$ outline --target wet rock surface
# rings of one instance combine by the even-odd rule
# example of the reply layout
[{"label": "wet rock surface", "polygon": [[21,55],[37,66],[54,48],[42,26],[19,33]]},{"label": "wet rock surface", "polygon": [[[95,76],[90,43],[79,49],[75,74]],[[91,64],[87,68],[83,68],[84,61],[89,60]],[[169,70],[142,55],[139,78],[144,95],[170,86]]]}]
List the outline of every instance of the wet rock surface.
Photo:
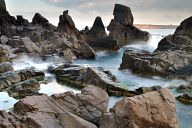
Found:
[{"label": "wet rock surface", "polygon": [[66,82],[70,85],[78,88],[82,88],[87,86],[90,85],[94,85],[103,89],[110,95],[121,96],[131,96],[136,95],[136,93],[128,90],[128,89],[121,87],[120,83],[119,83],[113,75],[108,71],[100,70],[96,68],[90,67],[84,67],[79,65],[67,64],[60,64],[62,65],[57,65],[50,67],[49,68],[49,72],[55,74],[58,81]]},{"label": "wet rock surface", "polygon": [[44,73],[43,72],[32,69],[24,69],[26,70],[10,71],[6,72],[0,75],[0,89],[1,91],[5,90],[13,97],[18,98],[25,97],[25,96],[37,94],[40,88],[39,82],[35,79],[42,79],[44,77]]}]

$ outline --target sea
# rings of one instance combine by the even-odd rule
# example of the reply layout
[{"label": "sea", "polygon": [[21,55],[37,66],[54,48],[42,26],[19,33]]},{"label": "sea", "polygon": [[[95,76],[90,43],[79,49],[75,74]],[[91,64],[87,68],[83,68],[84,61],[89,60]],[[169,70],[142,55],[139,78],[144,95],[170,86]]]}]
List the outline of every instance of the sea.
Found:
[{"label": "sea", "polygon": [[[119,69],[125,49],[129,49],[139,51],[143,50],[147,51],[152,52],[156,49],[160,40],[167,35],[174,33],[174,29],[147,29],[144,31],[148,31],[151,35],[151,39],[147,42],[138,42],[131,45],[127,45],[116,52],[106,51],[99,51],[95,54],[97,55],[95,60],[91,60],[81,59],[74,61],[75,64],[84,65],[84,66],[101,67],[112,72],[122,84],[122,86],[126,86],[130,89],[135,89],[139,87],[143,87],[160,86],[164,87],[171,88],[172,93],[176,96],[180,94],[175,91],[175,87],[176,87],[182,84],[184,85],[189,83],[189,81],[182,80],[176,79],[169,79],[163,78],[159,76],[147,76],[143,74],[134,74],[129,70],[119,70]],[[34,57],[30,57],[24,54],[12,62],[15,70],[26,69],[24,68],[34,67],[45,72],[46,80],[47,78],[50,82],[46,84],[41,82],[39,93],[44,93],[50,95],[57,93],[62,93],[68,91],[75,91],[73,92],[78,93],[81,91],[66,84],[62,83],[58,83],[54,76],[54,75],[48,73],[47,70],[48,67],[56,62],[62,62],[62,58],[50,58],[45,61],[40,58]],[[192,128],[192,105],[185,105],[176,100],[177,111],[177,115],[180,123],[180,128]],[[12,111],[13,105],[19,100],[9,96],[7,92],[0,92],[0,110]],[[118,101],[122,99],[122,97],[117,97],[111,96],[109,100],[109,109]]]}]

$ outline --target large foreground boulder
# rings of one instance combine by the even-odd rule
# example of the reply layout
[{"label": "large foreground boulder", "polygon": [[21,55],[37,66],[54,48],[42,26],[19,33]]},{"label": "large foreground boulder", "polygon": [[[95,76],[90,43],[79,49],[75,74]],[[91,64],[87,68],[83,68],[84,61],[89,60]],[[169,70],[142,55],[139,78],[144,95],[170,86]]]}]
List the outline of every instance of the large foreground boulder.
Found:
[{"label": "large foreground boulder", "polygon": [[107,112],[108,104],[108,95],[106,92],[99,88],[92,86],[88,86],[81,91],[81,93],[75,94],[72,92],[68,92],[60,94],[57,94],[50,96],[45,95],[28,97],[21,100],[17,103],[14,106],[14,111],[18,113],[19,114],[26,116],[26,122],[31,124],[29,125],[35,124],[35,126],[44,127],[58,126],[59,128],[63,126],[69,126],[73,128],[77,128],[74,126],[78,126],[82,128],[95,128],[97,127],[93,124],[98,124],[100,120],[102,115]]},{"label": "large foreground boulder", "polygon": [[168,89],[161,89],[161,90],[144,94],[142,95],[137,96],[128,98],[125,98],[116,103],[114,107],[110,110],[111,112],[104,115],[101,123],[101,127],[99,128],[148,128],[152,127],[157,128],[178,128],[178,122],[176,114],[176,104],[174,96],[171,93]]},{"label": "large foreground boulder", "polygon": [[133,17],[130,8],[123,5],[117,4],[116,3],[115,7],[113,15],[114,15],[114,19],[112,19],[108,27],[107,28],[110,33],[109,32],[109,36],[111,36],[116,40],[118,41],[120,47],[121,46],[122,46],[133,43],[137,41],[147,41],[149,38],[149,33],[141,30],[133,26]]}]

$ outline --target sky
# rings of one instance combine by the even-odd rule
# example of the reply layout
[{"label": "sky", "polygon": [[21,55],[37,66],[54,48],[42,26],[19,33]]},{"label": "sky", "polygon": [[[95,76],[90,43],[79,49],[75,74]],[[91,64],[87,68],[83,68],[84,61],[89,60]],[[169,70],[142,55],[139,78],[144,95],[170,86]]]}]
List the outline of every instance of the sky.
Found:
[{"label": "sky", "polygon": [[86,26],[90,26],[91,27],[93,23],[96,16],[101,16],[105,26],[107,26],[113,18],[113,11],[115,3],[122,4],[130,7],[132,11],[134,18],[134,23],[137,24],[173,24],[178,25],[182,21],[192,15],[192,0],[5,0],[7,6],[7,10],[14,16],[19,15],[23,15],[23,17],[31,21],[35,13],[38,12],[46,18],[53,24],[57,26],[59,18],[59,14],[60,16],[64,10],[69,10],[69,15],[71,15],[75,23],[77,28],[82,29]]}]

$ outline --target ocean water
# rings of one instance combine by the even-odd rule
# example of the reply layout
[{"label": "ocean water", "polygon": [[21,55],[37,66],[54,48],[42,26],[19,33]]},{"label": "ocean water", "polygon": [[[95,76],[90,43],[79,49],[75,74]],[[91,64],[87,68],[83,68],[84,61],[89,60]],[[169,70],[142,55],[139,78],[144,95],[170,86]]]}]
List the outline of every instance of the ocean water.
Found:
[{"label": "ocean water", "polygon": [[[119,71],[119,67],[121,63],[123,54],[126,48],[139,51],[142,50],[146,50],[152,53],[156,49],[160,40],[165,36],[174,33],[175,30],[171,29],[153,29],[151,30],[145,30],[151,33],[151,39],[147,42],[138,42],[132,45],[125,46],[116,52],[109,52],[103,51],[97,52],[97,56],[95,60],[85,60],[87,59],[76,60],[74,63],[82,65],[97,67],[103,67],[103,68],[111,71],[117,78],[121,82],[123,86],[127,86],[130,89],[134,89],[142,86],[147,87],[154,86],[158,85],[164,87],[174,87],[178,86],[182,84],[187,84],[188,82],[183,80],[173,79],[169,80],[158,76],[151,76],[151,77],[144,75],[137,75],[132,73],[131,71],[127,70]],[[73,92],[78,93],[81,91],[70,87],[65,84],[58,83],[53,75],[46,73],[47,67],[55,63],[61,62],[63,61],[61,58],[53,57],[45,61],[40,58],[25,56],[27,55],[23,55],[18,59],[13,62],[15,70],[23,69],[31,67],[34,67],[40,70],[45,71],[47,77],[51,82],[47,84],[41,84],[41,88],[39,92],[44,94],[51,95],[55,93],[60,93],[68,91],[75,91]],[[192,105],[184,105],[177,101],[177,114],[179,118],[180,128],[191,128],[192,124]],[[0,92],[0,110],[10,110],[13,106],[18,100],[11,97],[5,92]],[[118,100],[123,99],[120,97],[110,97],[109,104],[110,109]],[[174,95],[178,95],[174,90],[173,91]]]}]

